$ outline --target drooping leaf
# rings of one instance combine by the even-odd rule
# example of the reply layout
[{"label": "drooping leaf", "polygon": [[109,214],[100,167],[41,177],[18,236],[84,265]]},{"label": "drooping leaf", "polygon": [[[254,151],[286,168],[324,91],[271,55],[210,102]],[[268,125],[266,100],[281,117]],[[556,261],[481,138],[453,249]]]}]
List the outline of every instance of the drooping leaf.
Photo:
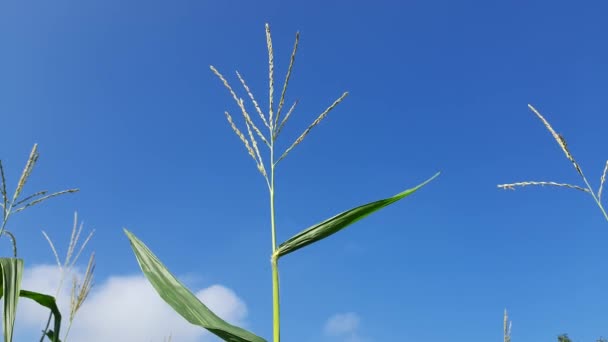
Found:
[{"label": "drooping leaf", "polygon": [[55,342],[61,342],[58,337],[58,334],[55,334],[53,330],[48,330],[45,334],[51,341]]},{"label": "drooping leaf", "polygon": [[365,204],[341,213],[322,222],[314,225],[308,228],[294,236],[280,245],[275,253],[276,258],[286,255],[306,246],[326,238],[335,233],[360,220],[376,211],[412,194],[431,181],[439,175],[439,172],[432,177],[419,185],[388,198]]},{"label": "drooping leaf", "polygon": [[49,309],[54,317],[54,330],[50,330],[46,332],[46,336],[53,342],[61,342],[59,338],[59,334],[61,325],[61,314],[57,306],[55,298],[52,296],[31,291],[21,290],[20,292],[20,296],[26,298],[36,301],[39,304]]},{"label": "drooping leaf", "polygon": [[4,342],[12,342],[15,319],[20,290],[21,282],[23,271],[23,259],[13,258],[0,258],[0,267],[2,275],[1,279],[2,283],[0,295],[0,298],[4,297],[3,318]]},{"label": "drooping leaf", "polygon": [[145,276],[155,289],[162,299],[170,305],[175,311],[192,324],[200,326],[208,330],[225,341],[234,342],[266,342],[264,339],[239,327],[230,324],[219,317],[204,305],[198,298],[173,276],[155,255],[149,250],[145,244],[135,237],[132,233],[125,229],[125,233],[129,239],[138,262]]}]

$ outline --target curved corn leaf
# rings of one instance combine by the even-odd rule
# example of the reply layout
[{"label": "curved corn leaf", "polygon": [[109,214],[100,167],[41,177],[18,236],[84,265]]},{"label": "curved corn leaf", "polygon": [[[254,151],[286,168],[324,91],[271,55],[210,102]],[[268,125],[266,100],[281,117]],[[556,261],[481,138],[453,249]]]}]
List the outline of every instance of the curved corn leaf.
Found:
[{"label": "curved corn leaf", "polygon": [[59,333],[61,325],[61,314],[56,304],[56,299],[52,296],[31,291],[21,290],[20,295],[21,297],[28,298],[49,309],[54,317],[54,330],[47,331],[45,335],[53,342],[61,342],[59,339]]},{"label": "curved corn leaf", "polygon": [[61,342],[58,337],[58,334],[55,334],[53,330],[48,330],[45,334],[51,341],[55,342]]},{"label": "curved corn leaf", "polygon": [[23,259],[13,258],[0,258],[1,277],[0,298],[4,297],[3,318],[4,342],[12,342],[13,336],[13,332],[18,301],[24,264],[23,263]]},{"label": "curved corn leaf", "polygon": [[138,262],[144,274],[156,290],[162,299],[170,305],[175,311],[192,324],[200,326],[208,330],[225,341],[234,342],[267,342],[262,338],[257,336],[241,328],[232,325],[223,320],[206,307],[198,298],[173,276],[155,255],[147,248],[145,244],[138,239],[126,229],[124,230],[129,240]]},{"label": "curved corn leaf", "polygon": [[274,254],[276,258],[286,255],[306,246],[321,240],[335,233],[360,220],[376,211],[410,195],[437,177],[439,172],[432,177],[414,188],[406,190],[392,197],[365,204],[341,213],[322,222],[312,226],[294,236],[280,245]]}]

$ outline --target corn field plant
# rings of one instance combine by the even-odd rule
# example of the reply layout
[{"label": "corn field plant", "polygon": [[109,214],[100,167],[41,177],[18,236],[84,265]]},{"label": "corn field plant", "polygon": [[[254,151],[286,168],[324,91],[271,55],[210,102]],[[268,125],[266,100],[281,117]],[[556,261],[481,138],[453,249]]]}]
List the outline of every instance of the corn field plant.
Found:
[{"label": "corn field plant", "polygon": [[511,342],[512,323],[509,319],[508,313],[506,309],[504,310],[503,321],[503,342]]},{"label": "corn field plant", "polygon": [[[83,230],[83,222],[78,226],[78,216],[75,212],[73,226],[71,232],[70,239],[66,251],[64,260],[62,261],[55,245],[49,235],[44,230],[42,233],[49,245],[54,256],[59,272],[60,276],[55,295],[57,297],[62,289],[67,276],[72,273],[76,264],[87,245],[94,235],[94,230],[90,231],[85,238],[83,242],[79,244],[81,235]],[[81,281],[75,276],[73,276],[70,294],[70,303],[68,321],[62,341],[67,342],[69,334],[77,313],[87,298],[93,285],[93,277],[95,266],[95,254],[93,251],[90,255],[84,275]],[[42,332],[40,342],[49,334],[49,326],[52,317],[49,315],[46,325]]]},{"label": "corn field plant", "polygon": [[[273,342],[280,342],[280,317],[279,262],[280,258],[326,238],[377,211],[414,193],[435,178],[437,174],[419,185],[390,197],[362,205],[338,214],[306,229],[280,244],[276,242],[275,203],[275,172],[277,167],[308,135],[333,110],[348,96],[346,91],[332,103],[283,151],[277,151],[276,144],[282,130],[296,108],[297,100],[286,111],[285,100],[299,42],[299,33],[296,33],[295,40],[284,82],[277,102],[275,102],[274,59],[271,32],[268,24],[266,24],[266,41],[268,52],[268,109],[265,114],[241,74],[236,72],[237,77],[252,103],[259,117],[256,123],[245,107],[245,101],[238,96],[227,80],[214,66],[210,66],[211,71],[217,76],[236,104],[243,117],[245,131],[238,127],[232,115],[226,110],[225,115],[232,130],[245,146],[246,151],[254,161],[257,169],[267,185],[269,196],[271,251],[270,255],[271,265],[273,321]],[[125,230],[139,264],[145,275],[161,297],[179,314],[189,322],[202,327],[226,341],[237,342],[261,342],[266,340],[250,332],[227,323],[206,307],[198,298],[173,276],[145,244],[129,231]],[[268,150],[267,159],[263,151],[263,147]]]},{"label": "corn field plant", "polygon": [[562,135],[557,133],[550,124],[537,109],[530,105],[528,105],[529,109],[539,118],[555,140],[568,160],[582,179],[584,186],[548,181],[527,181],[505,184],[499,184],[497,188],[512,190],[518,187],[537,186],[550,186],[576,190],[586,193],[591,196],[607,221],[608,221],[608,214],[602,203],[603,188],[605,184],[608,171],[608,160],[607,160],[599,181],[600,184],[597,191],[594,190],[584,174],[582,169],[579,164],[573,156],[569,149],[565,139]]},{"label": "corn field plant", "polygon": [[[54,296],[21,289],[21,281],[24,270],[24,260],[18,257],[18,252],[15,234],[9,228],[10,217],[31,207],[42,203],[54,197],[77,192],[79,189],[71,189],[50,193],[46,190],[36,192],[27,196],[22,196],[26,184],[38,160],[39,156],[37,144],[32,149],[24,169],[19,179],[15,190],[11,196],[7,191],[7,185],[4,168],[0,159],[0,186],[2,217],[0,228],[0,238],[7,237],[10,241],[12,248],[12,257],[0,257],[0,296],[3,300],[3,342],[9,342],[13,341],[15,319],[20,297],[27,298],[36,302],[50,311],[47,327],[43,333],[41,341],[46,337],[53,342],[60,342],[61,315]],[[48,328],[52,317],[53,323],[53,329]]]},{"label": "corn field plant", "polygon": [[[608,171],[608,160],[607,160],[602,173],[600,177],[598,190],[595,191],[585,176],[581,167],[572,154],[569,149],[565,139],[561,134],[557,133],[548,121],[536,108],[529,104],[529,109],[538,117],[557,143],[564,154],[573,166],[576,171],[583,181],[584,186],[566,183],[562,183],[551,181],[525,181],[506,184],[498,184],[498,188],[509,190],[514,190],[519,187],[536,186],[549,186],[575,190],[589,194],[591,196],[606,220],[608,221],[608,215],[602,203],[602,199],[603,189],[605,184]],[[505,309],[504,316],[504,342],[511,342],[511,323],[508,319],[507,311]],[[566,333],[558,336],[558,342],[572,342]],[[596,341],[601,342],[606,341],[603,337]]]}]

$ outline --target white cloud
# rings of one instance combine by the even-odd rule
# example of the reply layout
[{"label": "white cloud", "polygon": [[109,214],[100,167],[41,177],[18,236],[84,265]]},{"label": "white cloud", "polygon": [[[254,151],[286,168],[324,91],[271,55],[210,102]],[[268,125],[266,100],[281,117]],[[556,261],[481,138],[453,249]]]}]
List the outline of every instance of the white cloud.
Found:
[{"label": "white cloud", "polygon": [[[171,335],[173,340],[181,342],[196,342],[212,340],[212,336],[202,328],[190,324],[177,314],[158,296],[153,288],[142,275],[133,275],[129,276],[114,276],[95,284],[87,300],[80,309],[70,333],[70,341],[100,342],[104,341],[163,341],[164,337]],[[246,304],[231,290],[221,285],[214,285],[194,292],[210,309],[224,319],[242,327],[247,314]],[[26,269],[22,283],[25,289],[50,294],[54,294],[59,283],[59,273],[56,266],[41,265]],[[48,311],[29,300],[22,300],[19,305],[17,320],[17,333],[16,340],[29,340],[18,334],[26,335],[28,331],[40,331],[48,318]],[[66,278],[63,291],[57,296],[58,304],[66,322],[69,315],[69,303],[72,274]]]},{"label": "white cloud", "polygon": [[361,336],[359,332],[360,326],[360,317],[356,313],[350,312],[342,313],[335,314],[328,319],[325,324],[324,331],[327,336],[332,337],[332,341],[359,342],[369,341]]},{"label": "white cloud", "polygon": [[358,315],[351,312],[349,313],[335,314],[328,319],[325,326],[325,331],[327,335],[334,336],[341,336],[351,334],[357,331],[360,323],[360,319]]}]

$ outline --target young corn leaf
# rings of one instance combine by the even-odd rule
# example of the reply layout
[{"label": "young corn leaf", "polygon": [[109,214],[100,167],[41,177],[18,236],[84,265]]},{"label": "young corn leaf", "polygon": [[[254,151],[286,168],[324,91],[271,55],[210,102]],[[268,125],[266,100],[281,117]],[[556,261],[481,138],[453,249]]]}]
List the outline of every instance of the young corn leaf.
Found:
[{"label": "young corn leaf", "polygon": [[293,252],[308,245],[324,239],[371,214],[376,211],[410,195],[437,177],[439,172],[432,177],[414,188],[406,190],[392,197],[365,204],[341,213],[322,222],[314,225],[303,231],[281,244],[273,255],[277,258]]},{"label": "young corn leaf", "polygon": [[54,330],[49,330],[46,334],[49,339],[53,342],[61,342],[59,338],[59,333],[61,325],[61,315],[56,303],[55,297],[48,295],[39,293],[25,290],[20,290],[20,297],[28,298],[49,309],[54,317]]},{"label": "young corn leaf", "polygon": [[198,298],[173,276],[155,255],[149,250],[145,244],[135,237],[132,233],[125,229],[124,231],[129,239],[138,262],[144,274],[156,290],[162,299],[170,305],[175,311],[192,324],[200,326],[208,330],[225,341],[232,342],[267,342],[262,338],[257,336],[239,327],[234,326],[221,319],[205,306]]},{"label": "young corn leaf", "polygon": [[20,290],[21,282],[23,271],[23,259],[13,258],[0,258],[0,266],[2,275],[1,280],[0,298],[4,297],[3,318],[4,340],[6,342],[12,342],[13,336],[13,330],[15,321],[17,306]]}]

